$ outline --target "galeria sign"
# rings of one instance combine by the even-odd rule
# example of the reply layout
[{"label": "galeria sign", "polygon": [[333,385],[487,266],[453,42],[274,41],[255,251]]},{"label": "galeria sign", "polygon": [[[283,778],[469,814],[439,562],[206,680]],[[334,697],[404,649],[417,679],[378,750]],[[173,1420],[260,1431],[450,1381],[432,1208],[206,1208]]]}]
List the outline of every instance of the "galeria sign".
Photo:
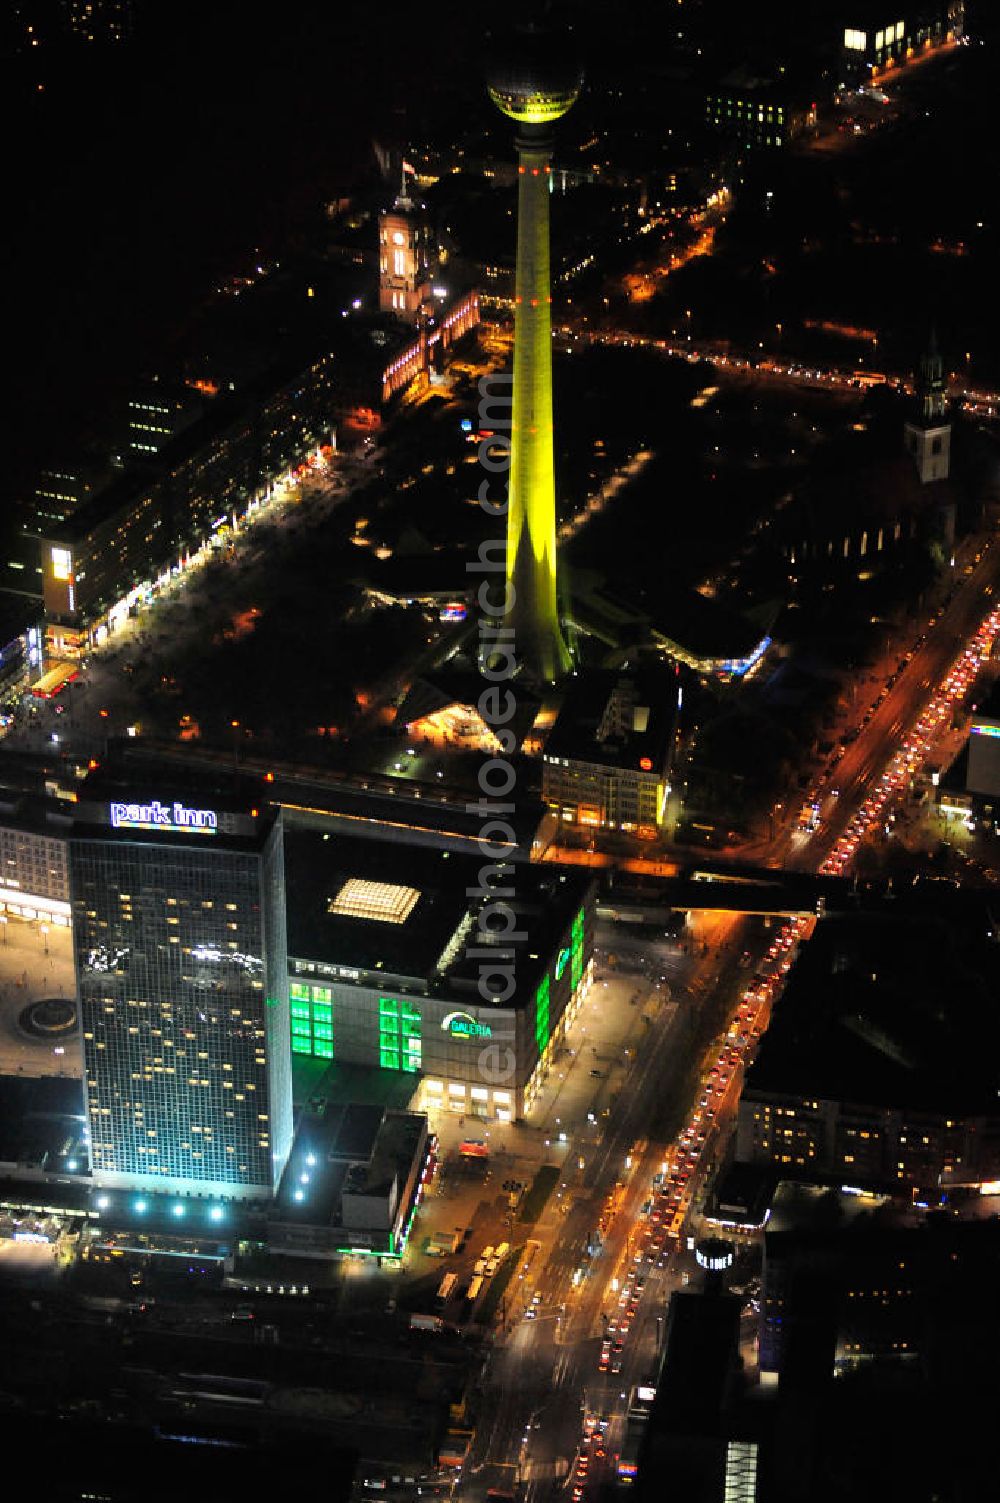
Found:
[{"label": "galeria sign", "polygon": [[463,1012],[452,1012],[443,1019],[441,1024],[442,1030],[450,1033],[453,1037],[466,1038],[489,1038],[493,1035],[489,1025],[480,1023],[471,1015]]}]

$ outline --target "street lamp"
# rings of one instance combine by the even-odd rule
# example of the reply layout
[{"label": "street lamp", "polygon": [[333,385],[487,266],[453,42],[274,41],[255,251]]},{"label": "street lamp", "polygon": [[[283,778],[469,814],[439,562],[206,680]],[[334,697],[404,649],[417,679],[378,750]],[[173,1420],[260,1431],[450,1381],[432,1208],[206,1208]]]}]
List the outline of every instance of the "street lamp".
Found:
[{"label": "street lamp", "polygon": [[48,952],[48,940],[49,926],[43,922],[40,926],[40,931],[43,938],[44,948],[44,952],[47,956]]}]

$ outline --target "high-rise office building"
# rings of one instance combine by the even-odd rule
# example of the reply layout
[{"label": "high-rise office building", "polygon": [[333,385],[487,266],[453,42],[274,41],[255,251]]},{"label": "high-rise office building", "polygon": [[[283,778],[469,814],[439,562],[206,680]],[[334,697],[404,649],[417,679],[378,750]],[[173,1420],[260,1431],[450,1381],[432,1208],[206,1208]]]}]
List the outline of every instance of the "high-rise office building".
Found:
[{"label": "high-rise office building", "polygon": [[204,411],[204,405],[191,387],[161,379],[155,375],[142,384],[128,400],[128,458],[142,459],[159,453],[177,434],[197,420]]},{"label": "high-rise office building", "polygon": [[263,1199],[274,1193],[289,1154],[292,1136],[291,1069],[280,813],[223,806],[211,797],[85,788],[69,846],[75,955],[94,1182],[113,1188]]},{"label": "high-rise office building", "polygon": [[553,439],[549,205],[551,174],[551,126],[573,106],[582,85],[582,74],[550,35],[530,29],[521,36],[516,53],[495,68],[488,89],[495,105],[518,124],[518,207],[515,288],[515,324],[506,564],[508,603],[505,625],[512,631],[515,659],[534,679],[553,683],[570,669],[570,656],[558,622]]}]

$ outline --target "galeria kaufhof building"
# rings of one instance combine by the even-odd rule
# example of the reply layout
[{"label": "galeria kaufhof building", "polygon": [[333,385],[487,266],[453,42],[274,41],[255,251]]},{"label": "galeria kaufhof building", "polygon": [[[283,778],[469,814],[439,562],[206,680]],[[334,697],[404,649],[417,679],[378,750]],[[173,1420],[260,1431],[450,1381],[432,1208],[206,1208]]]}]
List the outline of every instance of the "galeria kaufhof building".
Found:
[{"label": "galeria kaufhof building", "polygon": [[[592,981],[595,886],[590,876],[573,869],[515,863],[496,885],[504,893],[495,900],[483,871],[492,871],[491,862],[427,847],[345,838],[317,830],[285,829],[290,1020],[293,1053],[413,1074],[418,1105],[503,1122],[528,1113],[557,1045]],[[503,902],[512,936],[483,943],[481,919],[490,900]],[[482,985],[510,995],[495,1003],[484,999]],[[487,912],[487,929],[497,921]]]}]

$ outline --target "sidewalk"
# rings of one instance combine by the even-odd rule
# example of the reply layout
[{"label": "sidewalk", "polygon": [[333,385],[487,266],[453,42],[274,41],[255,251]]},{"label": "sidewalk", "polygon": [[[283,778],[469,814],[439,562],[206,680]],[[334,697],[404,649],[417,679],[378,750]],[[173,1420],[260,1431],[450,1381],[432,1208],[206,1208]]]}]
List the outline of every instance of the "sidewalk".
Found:
[{"label": "sidewalk", "polygon": [[39,1076],[59,1075],[79,1078],[82,1074],[78,1035],[75,1030],[57,1036],[51,1041],[27,1036],[18,1025],[18,1017],[29,1002],[43,998],[76,998],[71,936],[68,927],[50,926],[44,935],[38,923],[9,916],[0,936],[0,1074]]}]

